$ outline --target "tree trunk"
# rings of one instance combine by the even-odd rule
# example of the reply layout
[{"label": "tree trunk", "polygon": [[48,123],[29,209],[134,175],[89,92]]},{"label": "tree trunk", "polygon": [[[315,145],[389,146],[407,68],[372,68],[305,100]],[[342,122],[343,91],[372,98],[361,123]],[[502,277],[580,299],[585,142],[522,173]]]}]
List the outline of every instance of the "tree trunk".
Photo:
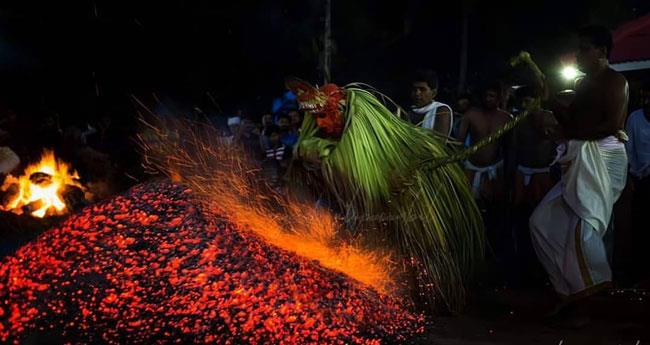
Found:
[{"label": "tree trunk", "polygon": [[323,81],[326,85],[331,79],[331,57],[332,53],[331,30],[331,0],[325,0],[325,21],[323,43],[323,56],[322,61]]},{"label": "tree trunk", "polygon": [[469,5],[465,0],[462,5],[461,33],[461,43],[459,65],[458,94],[464,92],[466,86],[467,80],[468,49],[469,29]]}]

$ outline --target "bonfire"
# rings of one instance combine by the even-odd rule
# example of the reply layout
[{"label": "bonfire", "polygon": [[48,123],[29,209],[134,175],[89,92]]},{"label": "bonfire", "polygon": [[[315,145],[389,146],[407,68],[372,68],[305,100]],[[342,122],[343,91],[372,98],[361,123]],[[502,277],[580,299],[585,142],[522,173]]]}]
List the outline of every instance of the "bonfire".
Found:
[{"label": "bonfire", "polygon": [[39,161],[26,167],[22,175],[17,177],[11,175],[7,176],[1,188],[3,195],[0,210],[12,212],[16,214],[29,214],[35,217],[42,218],[46,216],[63,215],[70,210],[65,200],[75,194],[81,193],[82,197],[86,189],[79,182],[79,175],[68,164],[57,159],[52,151],[46,149]]}]

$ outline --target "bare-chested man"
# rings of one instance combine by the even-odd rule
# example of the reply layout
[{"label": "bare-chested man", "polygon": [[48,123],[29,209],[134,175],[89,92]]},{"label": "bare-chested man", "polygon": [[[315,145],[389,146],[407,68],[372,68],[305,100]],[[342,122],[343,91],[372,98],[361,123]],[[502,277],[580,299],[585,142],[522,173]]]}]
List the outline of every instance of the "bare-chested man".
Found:
[{"label": "bare-chested man", "polygon": [[[512,235],[507,225],[506,208],[505,209],[506,193],[503,172],[506,140],[502,139],[479,150],[464,163],[466,175],[471,186],[473,195],[482,211],[487,233],[488,241],[494,252],[499,268],[506,268],[505,263],[510,263],[513,251]],[[484,86],[481,108],[473,108],[465,113],[459,131],[459,140],[463,143],[469,133],[472,145],[493,134],[511,119],[511,115],[497,107],[501,100],[501,88],[499,84]]]},{"label": "bare-chested man", "polygon": [[[465,162],[466,174],[471,184],[474,197],[487,203],[504,198],[502,177],[503,159],[503,142],[495,142],[478,151]],[[459,129],[458,140],[464,142],[469,133],[473,144],[489,136],[494,133],[511,119],[511,115],[497,107],[500,101],[501,89],[499,84],[484,87],[481,109],[473,108],[466,112]]]},{"label": "bare-chested man", "polygon": [[[554,113],[561,126],[563,135],[566,140],[566,151],[559,161],[563,168],[562,181],[551,190],[533,213],[530,222],[532,240],[539,259],[546,270],[556,291],[563,300],[580,301],[582,297],[591,295],[611,282],[611,273],[603,240],[609,224],[613,206],[625,186],[627,171],[627,158],[623,141],[625,137],[623,131],[628,99],[628,87],[626,79],[608,66],[608,57],[612,47],[612,36],[606,28],[594,26],[582,29],[579,33],[580,40],[577,60],[580,70],[586,74],[577,87],[575,97],[569,106],[559,109]],[[573,328],[588,323],[588,317],[579,312],[584,303],[571,303],[571,318],[565,319]]]},{"label": "bare-chested man", "polygon": [[512,203],[510,208],[514,241],[514,256],[512,277],[517,284],[536,284],[539,280],[540,274],[535,253],[531,241],[529,227],[529,219],[535,208],[556,182],[551,173],[550,167],[556,155],[556,145],[557,122],[551,112],[541,108],[541,101],[543,89],[534,83],[530,84],[516,90],[515,98],[519,108],[531,113],[513,129],[511,151],[508,156],[514,164],[509,164],[510,176],[514,176],[514,193],[511,198]]},{"label": "bare-chested man", "polygon": [[[514,201],[515,207],[521,206],[526,209],[535,207],[552,187],[554,183],[550,171],[550,166],[556,155],[558,124],[552,112],[542,109],[542,101],[545,97],[547,92],[546,78],[527,52],[522,52],[510,61],[512,66],[522,65],[534,73],[535,80],[518,89],[515,95],[521,109],[532,113],[515,128],[513,137],[514,157],[516,167]],[[527,219],[533,209],[524,212]]]},{"label": "bare-chested man", "polygon": [[541,97],[543,91],[531,84],[517,90],[516,96],[522,107],[532,113],[514,129],[514,142],[516,169],[515,189],[514,200],[515,205],[524,204],[535,207],[555,184],[551,176],[550,166],[556,156],[557,122],[552,112],[541,108]]}]

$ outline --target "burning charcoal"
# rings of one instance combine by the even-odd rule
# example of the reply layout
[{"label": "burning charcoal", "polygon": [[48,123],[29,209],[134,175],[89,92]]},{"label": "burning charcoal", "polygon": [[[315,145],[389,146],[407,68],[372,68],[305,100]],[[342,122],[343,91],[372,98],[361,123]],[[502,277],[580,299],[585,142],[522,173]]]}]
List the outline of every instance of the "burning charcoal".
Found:
[{"label": "burning charcoal", "polygon": [[40,172],[36,172],[31,174],[29,178],[31,182],[37,185],[46,185],[51,183],[52,181],[52,176],[46,173]]},{"label": "burning charcoal", "polygon": [[38,210],[43,207],[43,201],[41,200],[37,200],[23,206],[22,209],[23,213],[28,214]]},{"label": "burning charcoal", "polygon": [[8,205],[13,199],[17,197],[17,196],[20,191],[20,187],[17,183],[13,183],[8,187],[6,191],[2,192],[2,194],[1,201],[4,206]]},{"label": "burning charcoal", "polygon": [[80,187],[70,185],[66,185],[63,194],[62,192],[62,197],[67,206],[70,211],[74,211],[86,205],[85,193]]},{"label": "burning charcoal", "polygon": [[[172,184],[157,183],[136,186],[123,195],[86,207],[0,262],[0,343],[167,343],[223,343],[355,344],[404,343],[423,331],[424,317],[408,312],[403,306],[403,301],[383,295],[347,277],[324,268],[316,263],[270,245],[250,233],[243,233],[222,214],[207,213],[185,188]],[[65,339],[51,339],[56,334],[65,335]]]}]

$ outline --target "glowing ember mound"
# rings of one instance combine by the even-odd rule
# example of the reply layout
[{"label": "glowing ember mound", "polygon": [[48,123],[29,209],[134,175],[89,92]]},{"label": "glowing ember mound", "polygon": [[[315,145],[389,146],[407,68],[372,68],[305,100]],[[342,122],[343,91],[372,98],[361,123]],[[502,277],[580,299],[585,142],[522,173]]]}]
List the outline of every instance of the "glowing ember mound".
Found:
[{"label": "glowing ember mound", "polygon": [[396,300],[376,293],[354,281],[297,256],[267,244],[254,235],[237,231],[224,220],[205,214],[197,207],[188,190],[172,184],[149,184],[135,187],[126,194],[85,209],[4,260],[0,266],[0,342],[147,343],[362,343],[401,342],[422,331],[422,318],[405,311]]}]

